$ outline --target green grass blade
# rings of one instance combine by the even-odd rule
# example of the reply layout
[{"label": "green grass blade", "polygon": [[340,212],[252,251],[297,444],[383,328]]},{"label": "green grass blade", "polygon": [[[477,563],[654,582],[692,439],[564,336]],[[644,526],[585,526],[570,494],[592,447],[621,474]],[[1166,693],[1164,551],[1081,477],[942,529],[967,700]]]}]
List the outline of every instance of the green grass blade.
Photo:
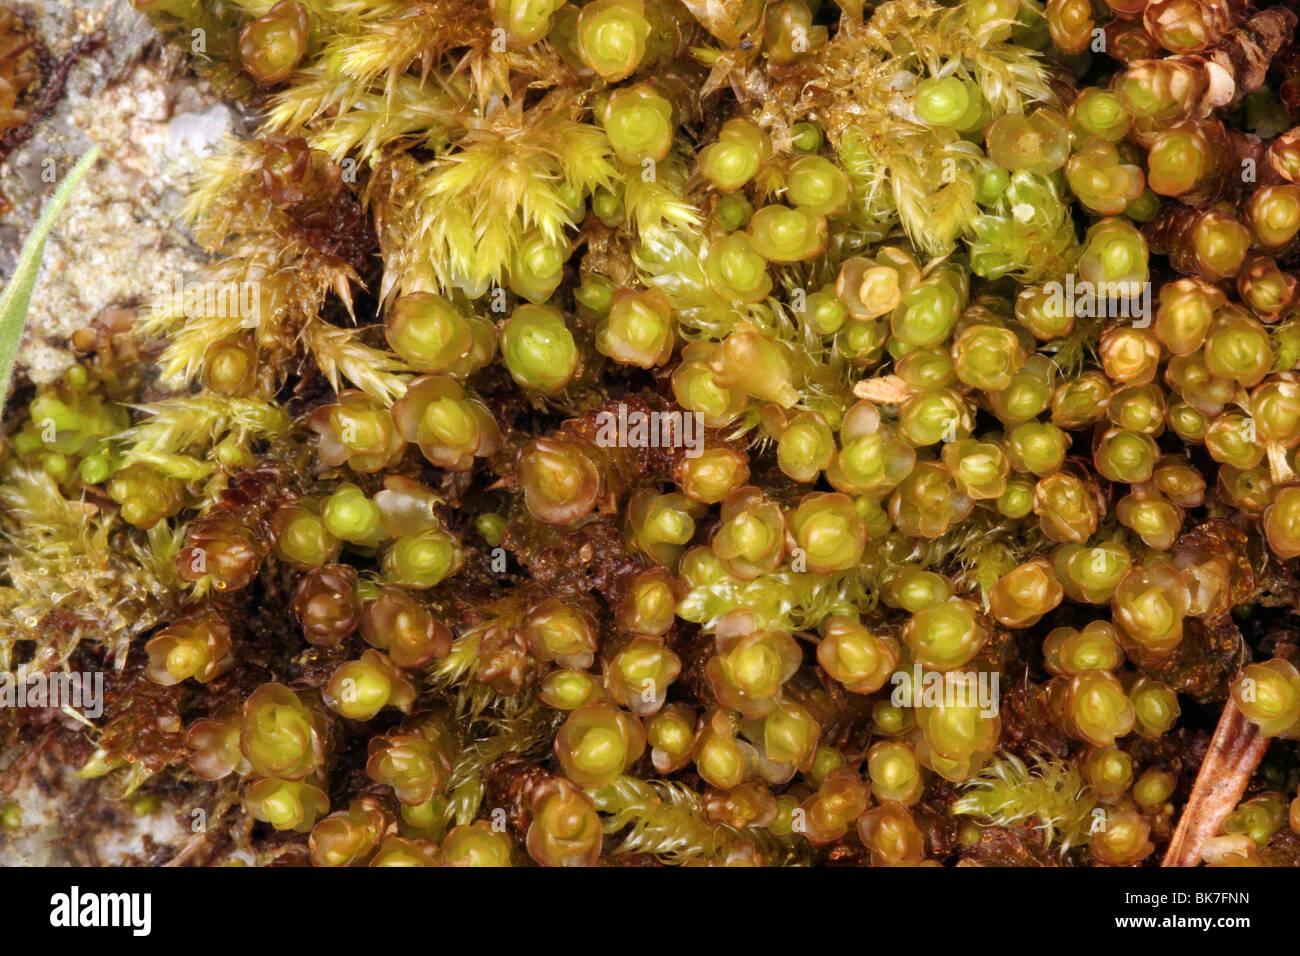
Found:
[{"label": "green grass blade", "polygon": [[65,178],[45,207],[37,224],[25,242],[12,276],[0,297],[0,411],[8,395],[13,368],[21,340],[33,290],[43,257],[46,242],[56,220],[79,183],[83,179],[100,155],[99,146],[92,146]]}]

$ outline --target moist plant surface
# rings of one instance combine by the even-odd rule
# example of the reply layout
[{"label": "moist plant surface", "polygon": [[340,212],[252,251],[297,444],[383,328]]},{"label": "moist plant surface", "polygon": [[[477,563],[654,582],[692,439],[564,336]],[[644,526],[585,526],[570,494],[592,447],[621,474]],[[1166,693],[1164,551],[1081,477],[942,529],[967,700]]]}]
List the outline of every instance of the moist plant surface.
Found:
[{"label": "moist plant surface", "polygon": [[[80,359],[54,384],[13,383],[0,440],[0,671],[13,683],[86,691],[81,700],[0,706],[0,841],[20,838],[42,799],[75,798],[86,810],[60,837],[75,859],[98,862],[92,830],[126,813],[174,815],[188,832],[171,846],[145,840],[132,862],[364,865],[1273,865],[1300,864],[1300,576],[1300,49],[1295,5],[1218,0],[838,0],[132,0],[185,65],[256,119],[254,135],[221,143],[190,187],[182,215],[208,264],[87,323],[69,343]],[[0,128],[28,123],[33,82],[20,20],[0,13]]]}]

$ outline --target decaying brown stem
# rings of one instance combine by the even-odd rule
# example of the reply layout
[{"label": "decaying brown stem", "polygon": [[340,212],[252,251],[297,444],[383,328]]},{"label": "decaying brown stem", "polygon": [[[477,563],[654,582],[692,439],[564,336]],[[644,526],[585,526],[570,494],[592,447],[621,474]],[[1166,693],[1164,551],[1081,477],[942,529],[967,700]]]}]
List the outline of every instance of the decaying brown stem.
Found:
[{"label": "decaying brown stem", "polygon": [[1189,798],[1162,863],[1166,867],[1196,866],[1200,861],[1202,849],[1208,840],[1217,835],[1224,820],[1236,808],[1269,743],[1255,725],[1247,721],[1230,697],[1226,703]]}]

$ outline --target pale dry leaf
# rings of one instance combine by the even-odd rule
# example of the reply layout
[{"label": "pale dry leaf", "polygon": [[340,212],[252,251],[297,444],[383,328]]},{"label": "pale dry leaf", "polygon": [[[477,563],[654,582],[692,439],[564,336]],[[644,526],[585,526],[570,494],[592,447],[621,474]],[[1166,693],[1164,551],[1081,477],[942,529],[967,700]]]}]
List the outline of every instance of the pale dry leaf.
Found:
[{"label": "pale dry leaf", "polygon": [[895,405],[903,403],[914,394],[913,388],[899,376],[890,374],[857,382],[853,388],[854,394],[859,398],[879,404],[890,404]]}]

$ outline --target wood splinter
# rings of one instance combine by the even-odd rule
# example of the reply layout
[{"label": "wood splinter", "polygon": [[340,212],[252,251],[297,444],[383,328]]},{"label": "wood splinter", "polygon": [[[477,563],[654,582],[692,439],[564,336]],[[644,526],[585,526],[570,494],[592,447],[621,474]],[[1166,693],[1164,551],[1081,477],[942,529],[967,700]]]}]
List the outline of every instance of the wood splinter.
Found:
[{"label": "wood splinter", "polygon": [[1202,852],[1208,841],[1218,835],[1224,821],[1239,803],[1268,746],[1268,739],[1261,734],[1258,727],[1246,719],[1230,697],[1226,703],[1195,781],[1192,791],[1162,862],[1163,867],[1188,867],[1200,864]]}]

